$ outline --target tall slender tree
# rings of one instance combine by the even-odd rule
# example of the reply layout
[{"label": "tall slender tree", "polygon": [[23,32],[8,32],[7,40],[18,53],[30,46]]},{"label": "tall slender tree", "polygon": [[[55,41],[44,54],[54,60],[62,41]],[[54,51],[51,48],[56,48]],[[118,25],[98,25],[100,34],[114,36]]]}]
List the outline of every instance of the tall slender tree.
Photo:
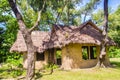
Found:
[{"label": "tall slender tree", "polygon": [[104,66],[105,67],[103,63],[105,61],[106,51],[106,46],[107,40],[108,26],[108,0],[104,0],[104,21],[103,28],[104,26],[103,30],[102,35],[103,33],[104,39],[102,41],[101,45],[100,54],[98,62],[96,66],[100,67]]},{"label": "tall slender tree", "polygon": [[84,15],[83,22],[87,21],[86,20],[86,18],[87,16],[92,14],[92,11],[96,9],[98,4],[99,4],[101,0],[89,0],[89,1],[84,7],[80,8],[81,15],[82,13]]},{"label": "tall slender tree", "polygon": [[45,4],[46,0],[43,0],[44,2],[41,9],[38,8],[38,18],[36,22],[35,23],[32,28],[28,29],[25,24],[22,16],[20,12],[16,3],[16,0],[8,0],[9,3],[11,8],[12,8],[12,10],[14,13],[16,17],[19,27],[20,30],[24,38],[27,48],[27,57],[28,61],[27,70],[26,80],[30,80],[34,77],[35,69],[35,55],[36,49],[34,45],[33,44],[31,37],[31,33],[34,29],[34,28],[38,27],[40,19],[41,19],[41,12],[43,11]]}]

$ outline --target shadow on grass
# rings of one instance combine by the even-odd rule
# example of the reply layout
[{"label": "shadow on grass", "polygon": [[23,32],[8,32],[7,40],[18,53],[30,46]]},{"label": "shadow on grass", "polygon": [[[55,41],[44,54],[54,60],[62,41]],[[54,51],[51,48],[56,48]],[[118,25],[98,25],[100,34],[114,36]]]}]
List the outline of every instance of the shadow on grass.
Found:
[{"label": "shadow on grass", "polygon": [[52,75],[54,72],[53,68],[52,70],[42,70],[35,73],[35,79],[39,79],[44,76],[48,75]]},{"label": "shadow on grass", "polygon": [[113,68],[120,69],[120,62],[116,61],[112,61],[111,64]]},{"label": "shadow on grass", "polygon": [[35,79],[38,79],[42,77],[43,75],[41,73],[37,72],[36,74],[35,72]]}]

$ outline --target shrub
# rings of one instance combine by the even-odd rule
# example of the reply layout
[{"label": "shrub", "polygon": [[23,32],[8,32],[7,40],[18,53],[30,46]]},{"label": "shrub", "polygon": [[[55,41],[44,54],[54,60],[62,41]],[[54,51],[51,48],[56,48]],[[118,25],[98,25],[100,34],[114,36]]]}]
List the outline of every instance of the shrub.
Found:
[{"label": "shrub", "polygon": [[109,52],[109,57],[112,58],[119,58],[120,56],[120,48],[114,47],[110,47]]}]

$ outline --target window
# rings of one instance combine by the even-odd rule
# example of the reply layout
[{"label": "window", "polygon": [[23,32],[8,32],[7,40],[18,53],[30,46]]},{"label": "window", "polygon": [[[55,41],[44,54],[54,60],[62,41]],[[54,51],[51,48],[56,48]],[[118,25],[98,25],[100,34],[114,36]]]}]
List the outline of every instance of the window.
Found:
[{"label": "window", "polygon": [[86,60],[89,59],[96,59],[97,57],[96,50],[96,46],[82,46],[82,58]]},{"label": "window", "polygon": [[39,61],[41,60],[44,61],[44,53],[36,53],[36,60]]},{"label": "window", "polygon": [[89,60],[88,48],[88,46],[83,46],[82,49],[82,55],[83,59],[87,60],[88,58]]},{"label": "window", "polygon": [[96,46],[90,46],[90,59],[96,59],[97,57],[97,53],[96,55],[97,50],[96,52]]}]

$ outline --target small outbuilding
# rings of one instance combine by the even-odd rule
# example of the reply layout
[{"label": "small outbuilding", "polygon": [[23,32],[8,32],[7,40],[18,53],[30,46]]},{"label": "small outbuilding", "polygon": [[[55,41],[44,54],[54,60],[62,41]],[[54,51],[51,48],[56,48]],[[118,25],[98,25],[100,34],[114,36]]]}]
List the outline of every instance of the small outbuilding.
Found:
[{"label": "small outbuilding", "polygon": [[[33,31],[31,35],[34,46],[37,47],[36,58],[35,68],[38,69],[42,68],[43,67],[49,63],[54,63],[60,65],[62,69],[68,70],[70,69],[83,68],[87,68],[94,67],[97,63],[99,57],[100,51],[100,47],[103,37],[102,32],[92,21],[88,21],[78,26],[70,26],[54,25],[51,31],[52,32],[38,31]],[[17,39],[10,49],[10,51],[15,51],[23,53],[23,65],[25,69],[27,66],[27,52],[26,54],[27,48],[23,36],[20,31],[18,31],[17,38]],[[108,41],[106,47],[107,57],[106,55],[105,65],[109,65],[108,50],[109,47],[115,45],[115,42],[108,37]]]}]

